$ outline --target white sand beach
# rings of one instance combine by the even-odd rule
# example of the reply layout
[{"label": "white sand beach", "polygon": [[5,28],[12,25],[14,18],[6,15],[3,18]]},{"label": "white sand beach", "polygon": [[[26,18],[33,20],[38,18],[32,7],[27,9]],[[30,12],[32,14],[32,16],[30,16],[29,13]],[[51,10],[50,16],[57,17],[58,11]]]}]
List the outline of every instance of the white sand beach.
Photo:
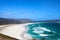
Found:
[{"label": "white sand beach", "polygon": [[[33,24],[31,23],[27,23],[23,24],[15,24],[5,25],[1,25],[0,28],[0,33],[6,35],[7,35],[14,38],[22,40],[26,40],[22,37],[22,34],[26,31],[25,26],[29,24]],[[30,35],[27,34],[27,38],[31,38]],[[26,33],[25,36],[26,38]]]}]

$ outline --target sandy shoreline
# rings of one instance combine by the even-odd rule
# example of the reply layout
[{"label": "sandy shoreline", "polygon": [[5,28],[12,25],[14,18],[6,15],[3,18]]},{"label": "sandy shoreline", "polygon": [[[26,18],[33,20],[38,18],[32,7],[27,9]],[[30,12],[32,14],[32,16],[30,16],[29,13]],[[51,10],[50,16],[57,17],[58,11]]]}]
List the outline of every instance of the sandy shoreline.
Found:
[{"label": "sandy shoreline", "polygon": [[[19,39],[23,39],[21,36],[22,33],[26,30],[25,27],[27,25],[32,23],[26,23],[24,24],[17,24],[13,25],[15,24],[11,25],[4,25],[0,27],[1,28],[3,29],[0,30],[0,34],[1,33],[5,35],[7,35],[14,38]],[[5,26],[7,27],[4,27]]]}]

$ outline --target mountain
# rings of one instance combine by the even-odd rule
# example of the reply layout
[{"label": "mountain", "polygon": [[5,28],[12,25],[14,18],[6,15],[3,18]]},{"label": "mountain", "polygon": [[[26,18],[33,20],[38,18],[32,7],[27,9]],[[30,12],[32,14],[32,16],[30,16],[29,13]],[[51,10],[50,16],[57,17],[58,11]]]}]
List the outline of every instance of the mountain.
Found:
[{"label": "mountain", "polygon": [[16,19],[4,18],[0,18],[0,25],[5,24],[15,24],[26,23],[37,22],[60,22],[60,20],[46,20],[40,21],[36,21],[26,18]]},{"label": "mountain", "polygon": [[22,19],[17,19],[18,21],[23,22],[32,22],[32,20],[27,18],[20,18]]},{"label": "mountain", "polygon": [[32,20],[25,18],[27,19],[23,18],[25,19],[14,19],[4,18],[0,18],[0,25],[5,24],[16,24],[21,23],[32,22]]}]

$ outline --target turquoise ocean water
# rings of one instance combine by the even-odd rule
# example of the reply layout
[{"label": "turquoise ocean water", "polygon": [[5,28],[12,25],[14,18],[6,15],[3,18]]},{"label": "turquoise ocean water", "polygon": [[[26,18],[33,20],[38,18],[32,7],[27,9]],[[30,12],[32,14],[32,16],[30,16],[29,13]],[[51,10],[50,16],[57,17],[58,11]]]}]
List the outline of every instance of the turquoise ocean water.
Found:
[{"label": "turquoise ocean water", "polygon": [[[35,23],[27,25],[28,30],[29,29],[27,32],[28,33],[34,38],[39,38],[37,39],[44,38],[46,40],[60,40],[60,23]],[[47,34],[46,35],[46,36],[43,35],[43,36],[39,34]],[[35,31],[35,32],[34,33],[34,31]],[[36,33],[37,32],[39,33]],[[42,32],[43,33],[41,33],[41,32]]]}]

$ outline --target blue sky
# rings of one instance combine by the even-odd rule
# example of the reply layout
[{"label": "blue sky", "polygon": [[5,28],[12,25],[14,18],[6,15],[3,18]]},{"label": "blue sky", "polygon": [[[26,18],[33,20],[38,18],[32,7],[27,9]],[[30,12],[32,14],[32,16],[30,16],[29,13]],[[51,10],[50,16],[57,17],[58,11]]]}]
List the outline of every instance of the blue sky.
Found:
[{"label": "blue sky", "polygon": [[19,18],[17,19],[24,18],[29,18],[33,20],[60,20],[60,1],[58,0],[0,0],[0,17],[3,18]]}]

